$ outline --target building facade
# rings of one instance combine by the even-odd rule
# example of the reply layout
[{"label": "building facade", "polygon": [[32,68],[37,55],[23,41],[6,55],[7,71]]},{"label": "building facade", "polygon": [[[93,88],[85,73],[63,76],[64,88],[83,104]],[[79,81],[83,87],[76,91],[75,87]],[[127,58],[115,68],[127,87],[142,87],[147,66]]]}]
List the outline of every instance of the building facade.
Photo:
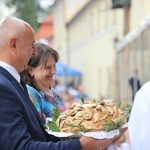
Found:
[{"label": "building facade", "polygon": [[[127,68],[129,59],[128,55],[132,55],[126,52],[130,50],[124,50],[124,47],[118,49],[118,45],[123,41],[126,35],[137,27],[141,20],[150,14],[148,7],[150,0],[141,0],[137,2],[137,0],[132,0],[129,7],[125,7],[114,9],[112,9],[112,0],[88,0],[83,2],[85,3],[79,5],[76,0],[76,5],[74,5],[77,11],[72,12],[67,8],[70,7],[67,0],[57,0],[52,7],[54,20],[53,21],[54,28],[53,45],[55,49],[59,50],[60,55],[60,59],[67,64],[81,71],[83,75],[82,79],[82,83],[85,87],[85,91],[89,94],[91,98],[99,99],[102,97],[106,99],[114,99],[118,101],[121,100],[131,102],[131,92],[124,93],[125,89],[131,90],[128,84],[128,79],[130,70],[124,68]],[[140,10],[141,13],[136,14]],[[121,74],[125,75],[126,76],[121,76]],[[122,67],[122,70],[118,69]],[[133,59],[130,57],[131,61]],[[122,72],[120,74],[117,72]]]}]

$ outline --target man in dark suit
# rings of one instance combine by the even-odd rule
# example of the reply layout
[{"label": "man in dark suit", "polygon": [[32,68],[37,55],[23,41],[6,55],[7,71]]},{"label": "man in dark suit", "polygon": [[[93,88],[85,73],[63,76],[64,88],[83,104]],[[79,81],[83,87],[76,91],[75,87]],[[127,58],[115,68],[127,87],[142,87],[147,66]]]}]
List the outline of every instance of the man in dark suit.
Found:
[{"label": "man in dark suit", "polygon": [[43,123],[39,115],[29,97],[24,83],[20,82],[20,78],[19,73],[24,70],[28,68],[28,62],[32,55],[36,55],[36,50],[34,47],[35,38],[34,40],[34,32],[29,24],[19,19],[15,18],[9,18],[2,22],[0,26],[0,150],[62,150],[93,150],[104,149],[108,146],[115,140],[120,137],[116,137],[111,139],[98,140],[93,138],[83,136],[79,139],[70,140],[62,141],[58,138],[48,134],[43,127]]}]

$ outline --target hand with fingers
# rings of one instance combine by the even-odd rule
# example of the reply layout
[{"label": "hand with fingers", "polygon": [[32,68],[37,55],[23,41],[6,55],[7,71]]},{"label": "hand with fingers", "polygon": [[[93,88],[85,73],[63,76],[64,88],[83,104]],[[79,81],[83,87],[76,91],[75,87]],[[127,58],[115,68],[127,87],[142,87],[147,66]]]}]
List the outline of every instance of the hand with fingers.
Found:
[{"label": "hand with fingers", "polygon": [[114,137],[110,139],[95,139],[91,137],[82,136],[80,139],[81,147],[82,145],[82,150],[93,150],[91,149],[96,150],[106,150],[107,146],[108,147],[113,143],[120,139],[123,134],[124,134],[127,129],[128,128],[122,128],[124,129],[120,129],[120,131],[119,135]]}]

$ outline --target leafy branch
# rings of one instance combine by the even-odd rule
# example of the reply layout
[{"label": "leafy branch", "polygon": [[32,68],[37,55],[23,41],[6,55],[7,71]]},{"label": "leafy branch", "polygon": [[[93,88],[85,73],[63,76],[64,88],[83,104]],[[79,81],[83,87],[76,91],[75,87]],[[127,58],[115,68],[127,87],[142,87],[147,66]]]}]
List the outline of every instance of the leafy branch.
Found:
[{"label": "leafy branch", "polygon": [[48,120],[47,125],[51,131],[58,132],[60,131],[55,122],[53,121]]},{"label": "leafy branch", "polygon": [[84,104],[84,100],[85,98],[84,94],[82,94],[81,99],[82,104]]},{"label": "leafy branch", "polygon": [[68,127],[69,126],[72,128],[78,128],[79,130],[77,131],[87,132],[89,130],[87,129],[82,125],[78,124],[80,125],[77,125],[72,123],[68,123]]},{"label": "leafy branch", "polygon": [[57,119],[60,115],[59,109],[57,108],[53,108],[52,115],[52,120],[54,121],[58,120]]},{"label": "leafy branch", "polygon": [[113,120],[107,121],[105,121],[105,124],[101,125],[105,128],[103,129],[108,132],[112,130],[121,128],[123,120],[121,119],[116,122],[112,121]]},{"label": "leafy branch", "polygon": [[118,108],[121,108],[122,101],[119,101],[117,105]]},{"label": "leafy branch", "polygon": [[127,104],[123,107],[122,108],[122,109],[124,112],[127,119],[127,123],[129,120],[132,108],[132,105],[131,104]]},{"label": "leafy branch", "polygon": [[53,108],[52,116],[52,120],[48,120],[46,125],[44,125],[45,127],[48,126],[48,127],[51,131],[58,132],[60,131],[55,122],[56,122],[57,118],[59,117],[60,113],[58,109],[59,108]]},{"label": "leafy branch", "polygon": [[122,109],[127,119],[127,123],[129,120],[132,108],[132,104],[127,104],[121,108],[122,101],[119,101],[117,105],[117,107]]},{"label": "leafy branch", "polygon": [[[111,120],[109,121],[105,121],[105,124],[103,124],[104,130],[108,132],[109,131],[116,129],[119,129],[122,125],[124,121],[122,120],[124,119],[121,119],[116,122]],[[122,109],[126,118],[127,118],[127,123],[129,120],[132,108],[132,105],[131,104],[127,104],[123,107],[121,108],[121,106],[122,102],[120,100],[119,103],[117,105],[118,108]]]}]

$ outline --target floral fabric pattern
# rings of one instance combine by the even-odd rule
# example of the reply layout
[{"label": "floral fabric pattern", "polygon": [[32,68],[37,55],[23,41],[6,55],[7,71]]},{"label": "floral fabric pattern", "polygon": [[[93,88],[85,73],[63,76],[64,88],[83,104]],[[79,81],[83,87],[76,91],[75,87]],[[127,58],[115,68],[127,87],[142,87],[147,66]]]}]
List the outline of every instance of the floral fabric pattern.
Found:
[{"label": "floral fabric pattern", "polygon": [[58,108],[60,112],[60,113],[66,110],[66,108],[63,102],[60,97],[54,89],[50,89],[52,90],[54,95],[53,97],[48,95],[42,91],[38,91],[34,88],[28,85],[26,85],[27,87],[28,92],[31,100],[35,106],[38,112],[40,113],[44,113],[46,116],[47,117],[52,117],[52,114],[53,108]]}]

